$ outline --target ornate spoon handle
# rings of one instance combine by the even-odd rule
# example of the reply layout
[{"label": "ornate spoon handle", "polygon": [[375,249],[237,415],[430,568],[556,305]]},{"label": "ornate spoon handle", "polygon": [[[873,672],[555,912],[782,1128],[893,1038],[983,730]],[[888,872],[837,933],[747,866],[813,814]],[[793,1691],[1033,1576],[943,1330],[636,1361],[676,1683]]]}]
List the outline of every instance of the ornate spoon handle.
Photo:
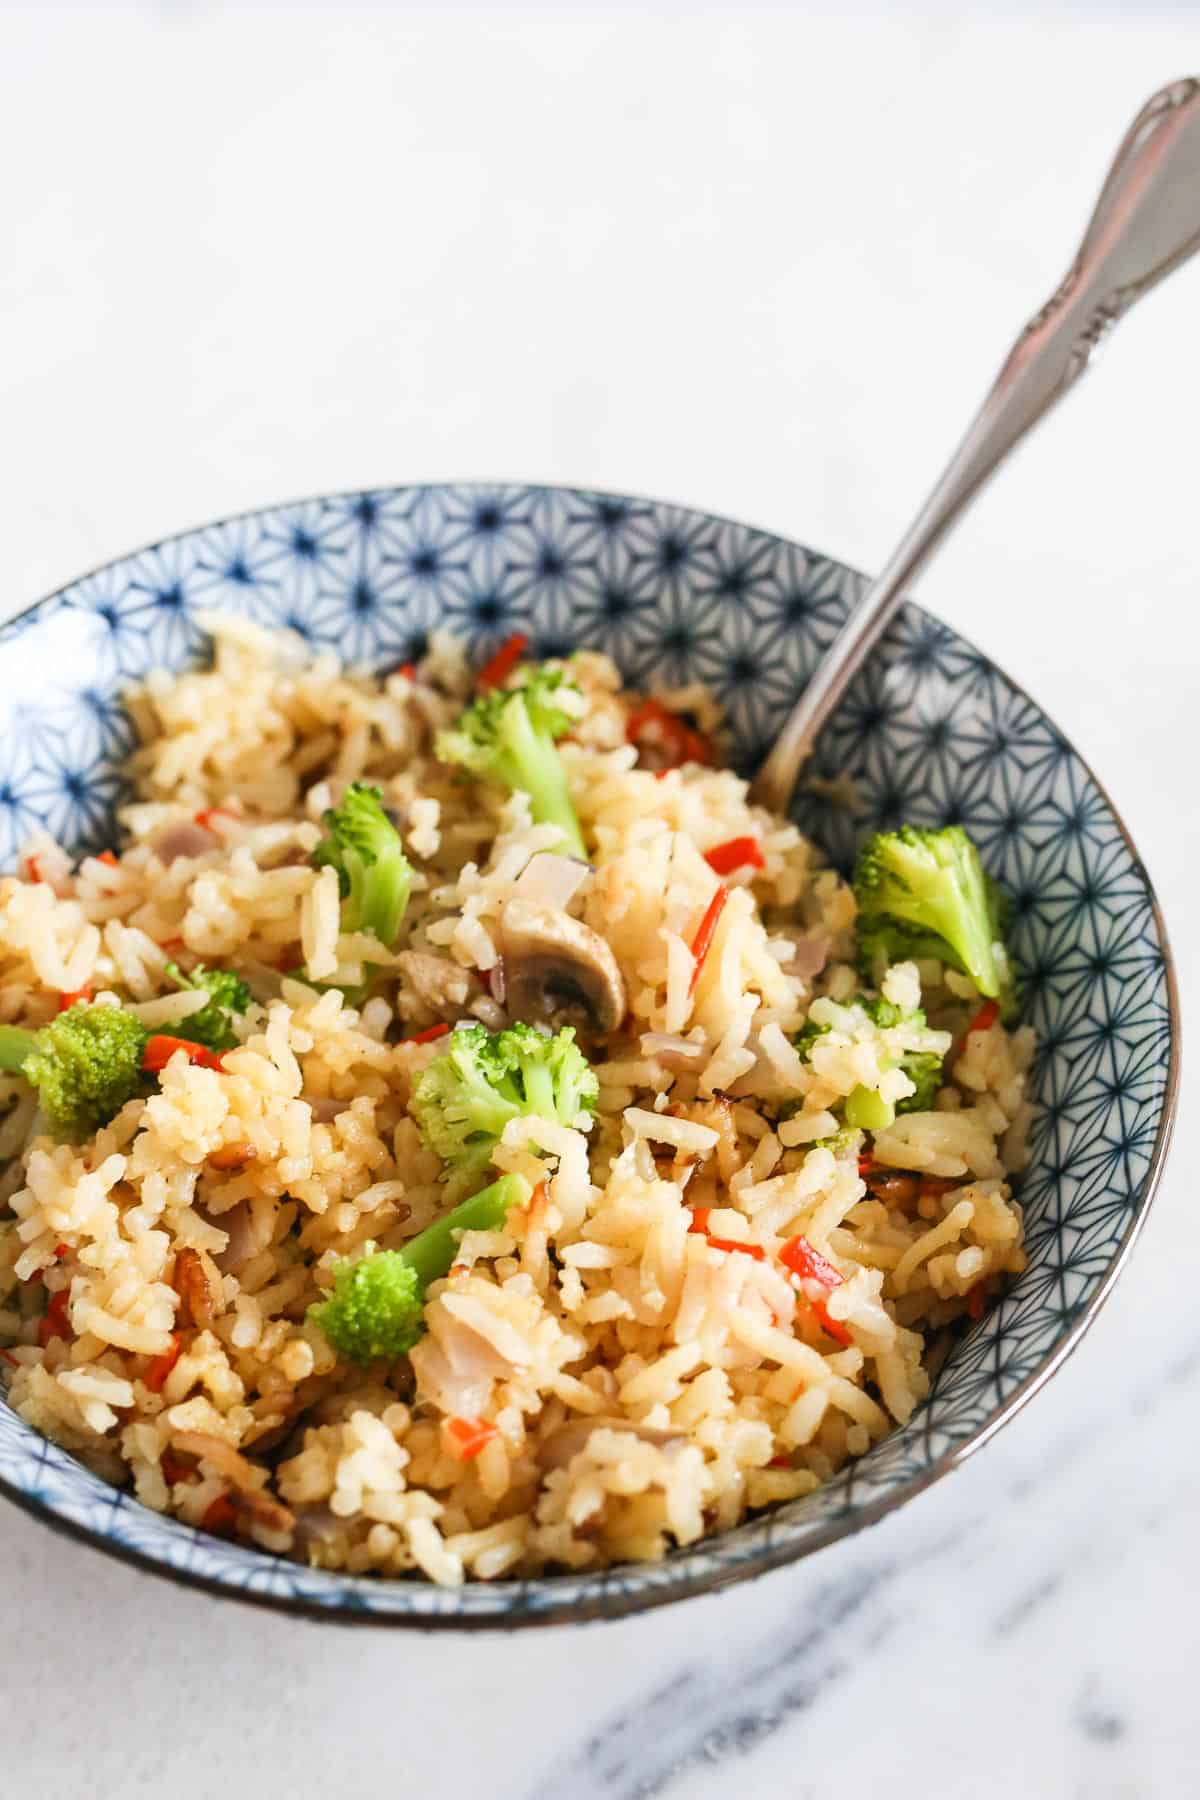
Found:
[{"label": "ornate spoon handle", "polygon": [[1006,455],[1073,385],[1106,333],[1132,304],[1200,248],[1200,81],[1187,77],[1157,91],[1135,119],[1115,157],[1072,266],[1058,290],[1020,334],[991,391],[931,495],[877,579],[872,583],[807,686],[753,783],[753,798],[775,810],[786,811],[798,776],[814,742],[852,678],[895,612],[907,587]]}]

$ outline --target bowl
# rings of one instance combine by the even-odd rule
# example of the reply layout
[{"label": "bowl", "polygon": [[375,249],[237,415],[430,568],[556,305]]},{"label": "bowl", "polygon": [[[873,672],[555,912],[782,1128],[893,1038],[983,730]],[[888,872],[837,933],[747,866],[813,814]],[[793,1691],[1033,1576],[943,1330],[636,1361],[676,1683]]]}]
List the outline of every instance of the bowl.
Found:
[{"label": "bowl", "polygon": [[[1040,1046],[1031,1162],[1019,1188],[1027,1219],[1029,1269],[958,1341],[914,1418],[817,1492],[655,1564],[450,1589],[307,1569],[162,1518],[103,1482],[0,1405],[0,1491],[49,1524],[152,1571],[227,1596],[329,1620],[388,1625],[510,1626],[621,1615],[715,1588],[796,1559],[881,1518],[973,1455],[1049,1380],[1098,1314],[1145,1218],[1168,1145],[1179,1070],[1178,1004],[1165,928],[1143,863],[1103,788],[1052,722],[1011,679],[943,624],[909,603],[870,659],[820,742],[814,774],[853,776],[859,804],[852,813],[811,785],[799,798],[795,817],[843,868],[863,832],[896,822],[963,823],[1017,901],[1016,949]],[[739,760],[750,767],[765,749],[862,588],[861,575],[806,548],[736,522],[647,499],[565,488],[469,484],[398,488],[323,497],[243,515],[164,540],[95,571],[20,615],[0,631],[0,868],[12,867],[22,841],[40,825],[77,850],[109,844],[133,734],[120,699],[125,686],[158,666],[181,671],[206,651],[201,616],[217,607],[290,629],[352,663],[382,669],[414,658],[435,626],[458,632],[480,659],[508,632],[525,631],[541,655],[596,646],[636,684],[707,682],[725,701]]]}]

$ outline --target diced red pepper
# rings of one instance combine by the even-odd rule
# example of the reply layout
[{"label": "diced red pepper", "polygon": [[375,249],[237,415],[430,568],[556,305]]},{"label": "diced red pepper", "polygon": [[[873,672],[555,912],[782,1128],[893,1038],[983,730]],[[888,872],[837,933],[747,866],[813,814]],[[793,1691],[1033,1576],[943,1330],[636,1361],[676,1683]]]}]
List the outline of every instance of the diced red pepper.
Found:
[{"label": "diced red pepper", "polygon": [[192,1471],[188,1465],[168,1449],[162,1453],[159,1466],[164,1479],[170,1487],[188,1478]]},{"label": "diced red pepper", "polygon": [[182,1349],[182,1339],[179,1333],[171,1333],[171,1348],[152,1359],[143,1378],[146,1386],[151,1392],[160,1393],[166,1381],[179,1359]]},{"label": "diced red pepper", "polygon": [[843,1284],[844,1278],[834,1265],[813,1247],[803,1235],[798,1235],[787,1242],[779,1252],[779,1260],[801,1279],[815,1280],[828,1290]]},{"label": "diced red pepper", "polygon": [[192,1063],[219,1071],[224,1067],[222,1057],[203,1046],[181,1038],[156,1033],[148,1039],[143,1053],[142,1066],[147,1073],[160,1073],[177,1051],[184,1051]]},{"label": "diced red pepper", "polygon": [[110,867],[118,867],[118,859],[113,851],[106,849],[97,856],[96,860]]},{"label": "diced red pepper", "polygon": [[425,1044],[439,1039],[451,1031],[451,1025],[443,1022],[432,1026],[403,1041],[416,1045]]},{"label": "diced red pepper", "polygon": [[473,1460],[498,1435],[498,1428],[490,1421],[478,1418],[453,1417],[447,1421],[446,1432],[453,1454],[461,1461]]},{"label": "diced red pepper", "polygon": [[42,873],[39,859],[35,854],[26,858],[25,864],[29,879],[35,883],[42,883],[45,879]]},{"label": "diced red pepper", "polygon": [[0,1357],[14,1368],[20,1367],[19,1360],[6,1349],[0,1349]]},{"label": "diced red pepper", "polygon": [[872,1153],[868,1152],[858,1155],[858,1174],[860,1178],[864,1178],[876,1167],[876,1160]]},{"label": "diced red pepper", "polygon": [[986,1303],[986,1280],[981,1280],[973,1285],[966,1295],[967,1310],[969,1317],[973,1320],[979,1320],[983,1315]]},{"label": "diced red pepper", "polygon": [[668,758],[668,766],[678,766],[691,761],[708,767],[714,760],[713,747],[707,738],[661,702],[652,698],[645,698],[628,715],[626,730],[627,741],[639,746],[643,743],[660,751]]},{"label": "diced red pepper", "polygon": [[519,632],[511,635],[498,649],[476,674],[476,690],[484,691],[501,685],[513,671],[524,655],[529,643],[528,635]]},{"label": "diced red pepper", "polygon": [[59,1242],[54,1249],[54,1255],[56,1259],[61,1261],[69,1252],[69,1246],[64,1242]]},{"label": "diced red pepper", "polygon": [[717,889],[704,914],[691,947],[694,964],[689,985],[689,998],[695,993],[703,965],[713,942],[721,914],[728,899],[729,891],[722,883]]},{"label": "diced red pepper", "polygon": [[791,1455],[781,1453],[771,1458],[767,1466],[769,1469],[791,1469],[793,1466]]},{"label": "diced red pepper", "polygon": [[992,999],[985,1002],[967,1026],[966,1033],[989,1030],[997,1021],[1001,1010],[996,1000]]},{"label": "diced red pepper", "polygon": [[707,1235],[710,1217],[712,1209],[707,1207],[693,1207],[692,1212],[692,1218],[688,1228],[689,1232]]},{"label": "diced red pepper", "polygon": [[416,672],[415,665],[410,662],[406,662],[399,667],[396,673],[410,680],[414,679]]},{"label": "diced red pepper", "polygon": [[220,818],[228,819],[233,822],[239,822],[240,815],[228,808],[216,806],[210,806],[201,809],[194,814],[194,823],[203,829],[213,831],[213,820]]},{"label": "diced red pepper", "polygon": [[705,860],[717,876],[726,876],[743,867],[761,869],[766,865],[758,838],[748,835],[730,840],[717,846],[705,854]]},{"label": "diced red pepper", "polygon": [[236,1526],[237,1512],[232,1501],[227,1493],[222,1493],[212,1501],[201,1519],[201,1529],[216,1535],[230,1535]]},{"label": "diced red pepper", "polygon": [[57,1010],[61,1013],[82,1002],[90,1002],[93,998],[92,989],[87,985],[78,990],[60,992]]},{"label": "diced red pepper", "polygon": [[69,1318],[70,1288],[63,1288],[51,1296],[45,1315],[39,1323],[38,1332],[38,1344],[44,1349],[56,1337],[68,1341],[75,1335]]}]

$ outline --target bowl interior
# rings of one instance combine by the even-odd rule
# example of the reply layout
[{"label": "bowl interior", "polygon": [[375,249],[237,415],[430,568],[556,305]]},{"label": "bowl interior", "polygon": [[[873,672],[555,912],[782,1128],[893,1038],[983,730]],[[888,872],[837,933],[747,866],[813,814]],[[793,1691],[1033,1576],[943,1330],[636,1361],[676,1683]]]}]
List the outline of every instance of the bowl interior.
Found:
[{"label": "bowl interior", "polygon": [[[323,1574],[197,1534],[114,1492],[0,1406],[0,1488],[45,1517],[155,1568],[275,1605],[386,1622],[516,1622],[617,1614],[722,1583],[792,1558],[876,1517],[956,1463],[995,1430],[1059,1364],[1102,1299],[1144,1213],[1166,1143],[1177,1045],[1173,983],[1163,927],[1144,869],[1101,787],[1037,704],[955,633],[911,605],[903,610],[821,739],[814,775],[852,775],[860,807],[850,814],[809,786],[795,808],[800,824],[845,868],[859,836],[881,824],[962,822],[1017,900],[1016,946],[1040,1043],[1032,1162],[1023,1182],[1030,1269],[957,1345],[914,1420],[815,1494],[658,1565],[452,1590]],[[377,670],[409,660],[438,626],[456,632],[482,657],[502,635],[521,629],[543,655],[588,646],[609,652],[631,682],[651,686],[705,682],[725,700],[739,759],[750,765],[772,737],[861,587],[858,574],[794,544],[730,521],[643,499],[571,490],[507,486],[433,486],[334,496],[247,515],[159,543],[82,579],[0,630],[0,868],[11,868],[22,841],[39,825],[77,849],[110,843],[131,734],[121,690],[157,666],[177,671],[205,653],[204,613],[229,608]]]}]

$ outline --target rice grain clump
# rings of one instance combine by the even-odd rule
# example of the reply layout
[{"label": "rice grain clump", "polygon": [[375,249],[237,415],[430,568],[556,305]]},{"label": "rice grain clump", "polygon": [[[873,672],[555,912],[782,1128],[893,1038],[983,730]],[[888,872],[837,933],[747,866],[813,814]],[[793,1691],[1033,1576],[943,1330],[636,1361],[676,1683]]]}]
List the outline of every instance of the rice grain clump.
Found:
[{"label": "rice grain clump", "polygon": [[[459,761],[474,684],[456,645],[436,639],[422,666],[371,679],[241,621],[216,618],[213,667],[149,681],[129,702],[140,736],[119,850],[75,862],[43,837],[0,886],[0,1372],[15,1411],[154,1509],[323,1567],[457,1582],[653,1558],[812,1490],[910,1416],[926,1394],[929,1337],[971,1315],[1025,1262],[1010,1175],[1022,1165],[1032,1038],[953,944],[924,937],[886,957],[888,921],[872,916],[872,969],[863,966],[854,895],[789,823],[750,805],[744,782],[719,764],[720,715],[703,693],[628,695],[611,663],[589,652],[530,674],[511,655],[481,672],[498,773]],[[40,1110],[27,1038],[69,1008],[121,1007],[143,1052],[141,1082],[99,1130],[70,1132]],[[354,1296],[353,1329],[335,1330],[337,1295]],[[1008,979],[999,940],[986,966]]]}]

